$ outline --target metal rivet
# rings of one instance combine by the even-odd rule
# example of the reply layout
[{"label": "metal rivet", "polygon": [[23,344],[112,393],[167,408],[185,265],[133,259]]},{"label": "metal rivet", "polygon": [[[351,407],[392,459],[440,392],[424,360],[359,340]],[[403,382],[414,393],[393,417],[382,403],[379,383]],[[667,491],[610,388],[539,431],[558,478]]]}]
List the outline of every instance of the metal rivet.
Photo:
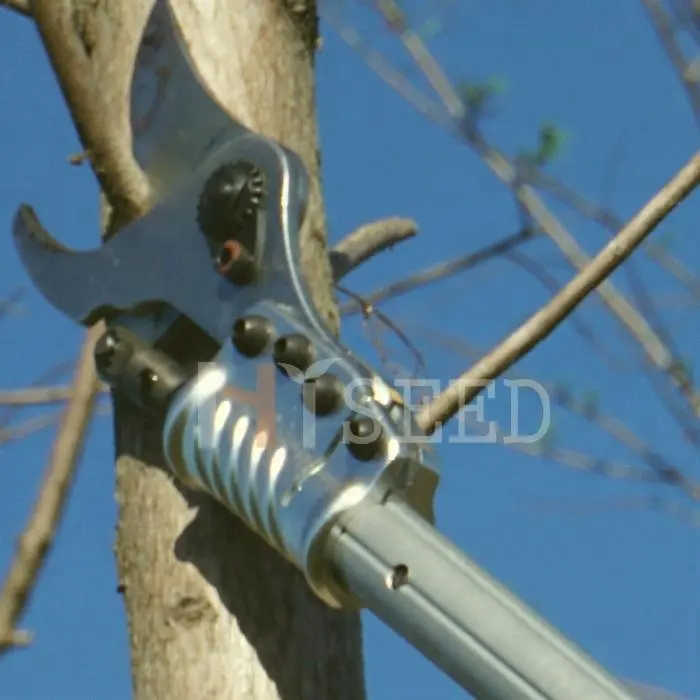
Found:
[{"label": "metal rivet", "polygon": [[302,391],[304,403],[308,410],[319,416],[326,416],[337,412],[342,408],[344,400],[344,385],[338,378],[330,374],[326,374],[314,379],[306,380]]},{"label": "metal rivet", "polygon": [[237,351],[246,357],[252,358],[260,355],[267,351],[271,342],[274,332],[273,324],[267,319],[261,316],[254,315],[240,318],[236,321],[233,328],[232,341]]},{"label": "metal rivet", "polygon": [[383,429],[374,420],[368,417],[357,417],[350,420],[347,424],[349,435],[346,435],[346,444],[350,454],[360,461],[369,461],[379,456],[383,449],[385,444]]},{"label": "metal rivet", "polygon": [[297,334],[292,334],[281,337],[275,342],[273,350],[273,358],[278,367],[283,373],[288,374],[287,367],[292,368],[303,373],[310,367],[314,360],[315,356],[314,350],[312,344],[305,336]]}]

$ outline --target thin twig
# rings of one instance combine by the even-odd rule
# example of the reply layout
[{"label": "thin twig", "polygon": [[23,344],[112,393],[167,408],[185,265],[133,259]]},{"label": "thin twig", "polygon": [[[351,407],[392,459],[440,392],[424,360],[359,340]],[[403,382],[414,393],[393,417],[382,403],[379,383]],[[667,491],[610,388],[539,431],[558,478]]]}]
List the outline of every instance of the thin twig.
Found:
[{"label": "thin twig", "polygon": [[[464,422],[473,429],[474,435],[486,438],[494,444],[501,444],[526,455],[555,462],[572,470],[616,480],[633,481],[639,483],[666,483],[657,473],[614,460],[602,459],[577,450],[547,445],[545,441],[530,443],[507,439],[501,427],[492,421],[488,421],[488,425],[484,426],[483,422],[465,413]],[[470,441],[465,436],[465,441]]]},{"label": "thin twig", "polygon": [[[377,304],[426,286],[438,280],[443,280],[456,275],[502,254],[535,237],[532,231],[528,229],[524,229],[491,243],[476,251],[464,255],[454,260],[438,264],[409,277],[405,278],[380,289],[364,297],[364,303],[371,307]],[[344,305],[340,307],[341,315],[346,316],[363,311],[363,305],[355,301]]]},{"label": "thin twig", "polygon": [[[671,181],[646,204],[602,251],[593,259],[548,303],[498,346],[466,372],[417,415],[418,426],[427,432],[432,432],[438,425],[451,417],[483,390],[487,384],[499,375],[551,333],[559,324],[586,296],[606,279],[641,243],[664,217],[689,195],[700,182],[700,152],[695,154]],[[681,390],[686,393],[693,388],[680,386]]]},{"label": "thin twig", "polygon": [[71,388],[67,386],[63,387],[42,387],[0,392],[0,405],[21,406],[28,406],[62,402],[69,398],[71,394]]},{"label": "thin twig", "polygon": [[650,241],[645,247],[646,253],[670,274],[688,290],[695,299],[700,298],[700,278],[682,264],[681,261],[666,250],[660,245]]},{"label": "thin twig", "polygon": [[[610,499],[600,499],[587,503],[579,499],[562,502],[562,498],[531,500],[526,508],[530,511],[557,513],[564,511],[568,514],[573,514],[575,509],[578,514],[583,515],[605,508],[613,508],[631,510],[646,508],[685,522],[695,527],[700,526],[700,510],[695,506],[688,506],[670,499],[663,499],[656,494],[648,496]],[[658,700],[670,700],[677,697],[665,694],[658,696]],[[652,696],[648,700],[656,700],[656,696]]]},{"label": "thin twig", "polygon": [[684,88],[697,121],[700,126],[700,91],[697,84],[692,78],[689,70],[689,66],[675,38],[673,29],[664,9],[658,0],[640,0],[647,12],[653,25],[658,38],[665,52]]},{"label": "thin twig", "polygon": [[[549,384],[540,382],[546,391],[549,398],[553,404],[583,419],[608,435],[634,454],[648,466],[652,473],[648,478],[640,478],[639,469],[631,466],[621,470],[619,465],[613,465],[609,460],[576,453],[570,450],[553,454],[551,446],[543,450],[540,446],[531,447],[529,454],[537,453],[573,468],[582,469],[584,464],[588,465],[588,469],[596,474],[622,478],[627,471],[633,480],[645,480],[679,488],[692,500],[700,501],[700,484],[686,477],[683,471],[671,463],[648,443],[621,421],[606,414],[588,401],[577,400],[572,393],[560,384]],[[460,356],[476,361],[484,355],[483,351],[479,348],[461,338],[456,338],[444,332],[411,324],[406,324],[411,328],[422,331],[431,341]],[[511,371],[506,374],[511,379],[522,379],[517,373]],[[571,455],[575,455],[575,466],[571,459]],[[527,379],[536,379],[529,375]]]},{"label": "thin twig", "polygon": [[91,329],[84,344],[74,377],[71,395],[66,407],[61,428],[53,445],[52,452],[38,497],[28,523],[19,540],[15,557],[0,592],[0,641],[0,654],[9,648],[18,621],[37,581],[40,570],[51,548],[72,482],[94,406],[98,385],[94,369],[93,348],[95,340],[103,331],[102,323]]},{"label": "thin twig", "polygon": [[0,0],[0,6],[26,17],[32,17],[31,0]]},{"label": "thin twig", "polygon": [[[43,373],[33,382],[28,386],[24,390],[31,390],[53,381],[74,370],[75,360],[71,361],[63,361],[58,363]],[[0,413],[0,427],[5,427],[11,422],[16,414],[21,410],[21,406],[15,406],[8,404]]]},{"label": "thin twig", "polygon": [[378,9],[394,32],[400,36],[402,42],[412,56],[421,67],[426,78],[453,118],[458,119],[464,115],[464,103],[454,91],[450,82],[447,78],[419,35],[412,31],[405,18],[403,13],[394,0],[377,0]]},{"label": "thin twig", "polygon": [[14,312],[25,295],[26,290],[22,287],[16,289],[7,297],[0,301],[0,320],[4,319]]},{"label": "thin twig", "polygon": [[[0,391],[0,405],[23,407],[59,403],[65,401],[70,398],[73,390],[70,386],[57,386],[55,387],[40,387],[17,390]],[[109,394],[109,387],[104,384],[99,384],[98,389],[100,394]]]},{"label": "thin twig", "polygon": [[[364,315],[367,320],[371,317],[376,317],[379,322],[395,334],[399,340],[414,358],[416,363],[415,373],[425,370],[425,362],[423,356],[403,331],[386,315],[370,306],[364,306],[365,311]],[[337,288],[340,292],[354,299],[361,304],[365,303],[361,297],[348,289],[338,285]],[[382,348],[377,344],[375,346],[380,356],[381,361],[386,367],[389,359],[382,352]]]},{"label": "thin twig", "polygon": [[[687,404],[681,404],[678,396],[669,392],[667,384],[659,381],[658,375],[648,363],[644,363],[643,371],[660,401],[669,413],[676,421],[684,435],[696,446],[700,446],[700,434],[695,417],[688,409]],[[675,344],[672,333],[667,327],[662,317],[652,299],[641,276],[637,272],[632,260],[630,260],[626,269],[635,302],[649,320],[650,324],[655,331],[665,342],[675,357],[677,362],[681,362],[681,355]]]},{"label": "thin twig", "polygon": [[372,257],[392,247],[396,244],[413,237],[417,232],[417,223],[412,219],[396,217],[391,217],[367,224],[357,229],[337,244],[330,253],[330,259],[335,283],[339,282],[343,277]]},{"label": "thin twig", "polygon": [[333,12],[329,7],[327,2],[323,2],[323,16],[330,24],[344,41],[360,55],[370,68],[411,105],[434,122],[443,127],[449,127],[451,119],[445,115],[439,103],[426,95],[410,83],[402,73],[391,65],[382,54],[368,46],[358,31],[353,27],[342,21],[337,12]]},{"label": "thin twig", "polygon": [[0,428],[0,446],[4,446],[10,443],[21,440],[59,422],[62,415],[62,411],[55,411],[29,419],[14,426]]}]

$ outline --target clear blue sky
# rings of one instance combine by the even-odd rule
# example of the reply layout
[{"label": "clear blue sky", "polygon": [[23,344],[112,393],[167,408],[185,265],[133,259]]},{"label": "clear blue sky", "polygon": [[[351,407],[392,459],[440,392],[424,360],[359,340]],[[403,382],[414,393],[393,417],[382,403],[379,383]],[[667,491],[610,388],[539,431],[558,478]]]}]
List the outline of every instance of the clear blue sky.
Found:
[{"label": "clear blue sky", "polygon": [[[621,501],[656,493],[673,500],[672,491],[614,482],[529,457],[505,446],[446,444],[440,447],[443,481],[437,504],[439,527],[460,546],[615,673],[699,699],[698,529],[686,521],[641,508],[620,508]],[[508,82],[487,134],[509,154],[533,145],[538,125],[549,119],[566,128],[571,138],[553,173],[628,218],[697,149],[697,132],[681,91],[636,1],[563,2],[471,2],[450,11],[448,24],[433,45],[452,77],[482,80],[498,74]],[[324,186],[332,241],[370,219],[397,214],[416,218],[421,236],[355,272],[345,283],[359,294],[512,233],[518,224],[511,199],[469,150],[426,121],[378,78],[327,26],[318,60],[318,110],[322,141]],[[37,635],[32,648],[6,657],[0,665],[0,695],[9,700],[121,700],[130,697],[127,636],[112,552],[115,518],[111,419],[97,416],[59,538],[23,624]],[[27,282],[10,242],[10,222],[17,203],[31,201],[52,231],[70,245],[89,248],[98,240],[98,203],[90,171],[67,166],[66,158],[80,148],[35,31],[26,20],[0,11],[0,218],[7,234],[0,238],[0,297]],[[384,309],[424,353],[430,375],[445,381],[467,365],[434,331],[488,348],[547,299],[549,292],[509,261],[498,260],[458,278],[388,303]],[[517,367],[518,373],[544,381],[564,381],[583,391],[597,391],[603,410],[621,419],[680,466],[698,475],[697,453],[684,442],[639,371],[639,352],[596,302],[587,302],[581,315],[625,366],[613,371],[568,324]],[[22,388],[51,367],[74,358],[83,335],[30,288],[19,310],[3,323],[0,388]],[[465,695],[391,631],[366,614],[366,668],[372,700],[408,698],[455,700]],[[0,571],[6,567],[35,495],[53,435],[49,428],[24,441],[0,447]],[[555,410],[557,445],[634,462],[634,456],[580,419]],[[693,269],[698,269],[696,234],[700,200],[695,196],[670,221],[676,253]],[[686,359],[697,358],[698,313],[692,304],[663,308]],[[558,206],[556,210],[590,253],[606,241],[606,233]],[[367,12],[357,12],[357,25],[377,47],[405,66],[410,65]],[[639,265],[657,300],[680,299],[681,290],[649,265]],[[552,247],[539,244],[528,249],[562,283],[571,274]],[[377,361],[367,330],[353,317],[344,328],[345,342]],[[506,391],[501,383],[487,409],[489,419],[506,417]],[[526,426],[535,422],[536,406],[525,403],[530,415],[520,418]],[[409,354],[396,348],[392,359],[409,364]],[[18,423],[40,413],[27,411],[13,419]],[[628,277],[618,273],[615,281],[626,290]]]}]

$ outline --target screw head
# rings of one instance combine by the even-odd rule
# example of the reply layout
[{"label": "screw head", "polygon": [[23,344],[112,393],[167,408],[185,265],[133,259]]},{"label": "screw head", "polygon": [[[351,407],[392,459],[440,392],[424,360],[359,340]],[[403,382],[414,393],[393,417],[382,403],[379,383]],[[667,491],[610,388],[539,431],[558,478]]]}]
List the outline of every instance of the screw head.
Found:
[{"label": "screw head", "polygon": [[365,416],[360,416],[352,419],[346,424],[349,434],[346,439],[346,446],[351,455],[360,461],[366,462],[376,458],[382,453],[384,446],[384,434],[381,426],[372,419]]},{"label": "screw head", "polygon": [[326,374],[317,378],[306,380],[303,387],[302,392],[304,403],[307,409],[318,416],[326,416],[337,412],[343,407],[344,391],[344,386],[340,380],[335,376],[331,374]]},{"label": "screw head", "polygon": [[244,356],[250,358],[256,357],[266,352],[269,347],[274,331],[272,323],[267,319],[261,316],[254,315],[239,318],[235,323],[233,328],[232,341],[238,352]]},{"label": "screw head", "polygon": [[159,377],[157,373],[150,369],[143,369],[138,377],[140,394],[142,399],[146,400],[151,397],[159,382]]},{"label": "screw head", "polygon": [[311,365],[315,358],[315,352],[312,343],[304,336],[300,334],[291,334],[278,338],[273,347],[273,359],[281,372],[287,375],[284,365],[288,365],[301,372],[305,372]]},{"label": "screw head", "polygon": [[94,356],[96,368],[100,372],[108,369],[117,352],[119,344],[119,339],[116,333],[112,330],[107,330],[96,342],[94,348]]},{"label": "screw head", "polygon": [[219,273],[233,283],[241,286],[250,284],[256,280],[258,273],[258,268],[255,259],[248,249],[237,240],[232,239],[224,242],[219,248],[215,256],[215,264]]}]

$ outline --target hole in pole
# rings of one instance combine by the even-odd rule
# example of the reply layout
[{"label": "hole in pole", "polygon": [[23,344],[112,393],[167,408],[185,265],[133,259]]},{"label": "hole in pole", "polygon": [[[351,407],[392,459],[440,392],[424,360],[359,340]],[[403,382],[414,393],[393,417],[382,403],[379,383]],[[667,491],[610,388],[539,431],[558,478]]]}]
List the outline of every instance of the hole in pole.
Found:
[{"label": "hole in pole", "polygon": [[397,564],[386,577],[386,585],[393,590],[397,590],[403,586],[408,582],[409,574],[409,568],[404,564]]}]

